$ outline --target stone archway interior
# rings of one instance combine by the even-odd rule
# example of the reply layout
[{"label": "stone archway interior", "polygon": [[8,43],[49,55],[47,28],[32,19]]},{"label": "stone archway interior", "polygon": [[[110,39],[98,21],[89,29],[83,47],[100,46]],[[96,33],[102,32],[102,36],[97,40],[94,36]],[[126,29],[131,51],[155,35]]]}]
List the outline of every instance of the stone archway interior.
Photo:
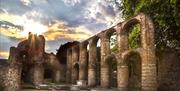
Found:
[{"label": "stone archway interior", "polygon": [[80,79],[79,78],[79,64],[77,62],[74,66],[74,75],[76,80]]},{"label": "stone archway interior", "polygon": [[109,63],[110,69],[110,82],[111,80],[110,85],[112,87],[117,87],[117,60],[114,58],[112,58]]},{"label": "stone archway interior", "polygon": [[21,82],[24,83],[30,83],[31,81],[29,79],[29,72],[28,74],[29,70],[28,59],[29,57],[27,52],[25,51],[21,51],[19,55],[20,59],[22,62],[23,63],[22,67],[21,78]]},{"label": "stone archway interior", "polygon": [[139,55],[135,54],[131,55],[130,55],[126,61],[127,61],[127,64],[129,72],[129,77],[128,82],[129,80],[128,85],[129,91],[141,91],[141,59]]}]

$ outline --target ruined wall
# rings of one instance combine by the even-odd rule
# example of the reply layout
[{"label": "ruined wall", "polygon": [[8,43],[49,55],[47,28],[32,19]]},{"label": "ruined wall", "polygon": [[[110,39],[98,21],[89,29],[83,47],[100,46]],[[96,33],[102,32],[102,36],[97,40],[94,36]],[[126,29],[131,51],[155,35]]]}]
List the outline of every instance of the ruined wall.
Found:
[{"label": "ruined wall", "polygon": [[10,50],[10,54],[11,56],[9,60],[14,60],[9,63],[3,63],[6,65],[1,65],[0,68],[1,66],[0,73],[0,90],[3,91],[20,91],[21,87],[20,85],[21,83],[21,75],[22,65],[22,61],[18,58],[20,58],[20,55],[18,55],[19,52],[17,48],[13,47],[11,47]]},{"label": "ruined wall", "polygon": [[158,69],[158,91],[180,91],[180,50],[177,50],[167,49],[163,51],[157,51],[158,65],[157,63]]},{"label": "ruined wall", "polygon": [[[45,40],[43,36],[39,35],[39,36],[29,33],[28,39],[25,40],[19,43],[17,47],[11,47],[10,50],[10,54],[8,59],[9,63],[6,67],[2,67],[0,71],[0,86],[2,91],[20,91],[21,89],[21,82],[22,74],[27,74],[29,82],[30,82],[36,85],[37,84],[41,84],[43,81],[43,74],[44,76],[43,70],[44,72],[43,64],[44,60],[44,56]],[[23,71],[26,73],[22,73],[23,66],[24,67],[29,66],[27,65],[31,65],[28,69],[30,70],[28,71]]]},{"label": "ruined wall", "polygon": [[64,80],[64,73],[63,75],[64,70],[62,66],[56,56],[57,55],[55,55],[52,53],[48,54],[48,53],[43,54],[45,55],[45,63],[47,67],[48,65],[49,70],[50,68],[51,74],[48,75],[51,75],[52,81],[55,82],[59,82],[63,80]]},{"label": "ruined wall", "polygon": [[[154,27],[153,23],[149,17],[142,13],[139,14],[123,22],[119,23],[116,25],[97,34],[82,42],[78,45],[76,46],[81,46],[83,42],[88,42],[89,47],[88,64],[88,86],[93,87],[97,86],[97,77],[96,79],[97,73],[96,67],[97,59],[97,42],[99,38],[101,42],[100,45],[101,50],[100,51],[100,60],[101,58],[100,65],[100,86],[104,88],[109,88],[111,83],[110,82],[110,68],[108,56],[111,55],[110,46],[110,37],[115,31],[117,35],[118,51],[118,52],[115,56],[117,60],[117,64],[119,64],[117,68],[117,86],[119,90],[126,91],[128,90],[129,78],[129,68],[128,70],[129,65],[127,65],[127,58],[132,54],[138,54],[141,58],[142,62],[141,67],[142,72],[141,77],[141,89],[144,91],[156,91],[157,89],[157,75],[155,50],[154,37]],[[141,28],[140,34],[141,45],[139,48],[133,49],[129,49],[128,46],[128,35],[129,29],[132,25],[133,26],[137,24],[140,24],[140,30]],[[85,60],[86,56],[85,52],[81,52],[85,50],[80,50],[80,62],[82,62]],[[67,54],[69,63],[72,63],[73,57],[69,55],[73,54],[72,49],[73,48],[69,48],[68,50],[72,50]],[[84,63],[80,63],[80,70],[82,70]],[[80,76],[81,75],[86,73],[85,72],[81,72]],[[67,72],[71,72],[67,74],[69,74],[74,73],[69,71]],[[67,63],[67,65],[73,65],[68,63]]]},{"label": "ruined wall", "polygon": [[57,51],[56,56],[61,65],[61,69],[63,69],[63,71],[61,73],[61,79],[62,77],[61,81],[64,82],[66,81],[66,76],[67,62],[67,52],[68,48],[72,47],[72,46],[77,44],[80,42],[74,41],[73,42],[69,42],[63,45],[61,45]]}]

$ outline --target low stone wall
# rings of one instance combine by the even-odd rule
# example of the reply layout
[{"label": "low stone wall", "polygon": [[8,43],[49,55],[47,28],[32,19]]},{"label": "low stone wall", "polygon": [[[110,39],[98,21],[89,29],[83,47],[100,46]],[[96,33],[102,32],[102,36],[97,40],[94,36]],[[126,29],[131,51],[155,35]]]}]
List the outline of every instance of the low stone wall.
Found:
[{"label": "low stone wall", "polygon": [[180,50],[173,50],[167,49],[169,50],[159,51],[157,52],[158,68],[157,66],[158,76],[158,91],[180,91]]},{"label": "low stone wall", "polygon": [[0,73],[0,90],[3,91],[20,91],[21,89],[21,84],[20,86],[21,80],[21,69],[22,69],[21,65],[13,64],[8,64],[10,65],[1,66]]}]

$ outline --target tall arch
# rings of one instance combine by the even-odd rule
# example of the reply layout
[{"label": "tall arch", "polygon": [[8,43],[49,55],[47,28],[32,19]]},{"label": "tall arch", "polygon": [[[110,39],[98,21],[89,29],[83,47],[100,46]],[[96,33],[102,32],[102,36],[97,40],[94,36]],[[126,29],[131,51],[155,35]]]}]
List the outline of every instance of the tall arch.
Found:
[{"label": "tall arch", "polygon": [[93,37],[89,39],[89,58],[88,62],[89,60],[88,65],[88,84],[90,87],[98,85],[97,84],[97,79],[96,81],[97,73],[97,69],[96,71],[97,65],[96,61],[97,63],[97,42],[99,38],[98,36],[93,36]]},{"label": "tall arch", "polygon": [[[122,23],[118,24],[118,26],[116,26],[116,29],[118,33],[118,48],[119,52],[118,57],[119,55],[118,62],[120,64],[122,64],[123,60],[122,58],[122,54],[127,51],[128,51],[128,38],[127,34],[129,27],[133,25],[138,23],[140,24],[141,38],[141,47],[140,45],[141,53],[140,51],[142,62],[142,75],[141,79],[142,79],[141,87],[143,91],[156,91],[157,87],[157,82],[156,63],[155,52],[154,35],[154,29],[153,24],[149,17],[141,13],[140,14]],[[119,77],[118,84],[118,88],[122,89],[126,89],[127,88],[125,84],[124,86],[122,82],[123,82],[122,77],[117,76]],[[118,67],[119,73],[117,74],[121,75],[122,72],[126,71],[126,69],[123,69],[124,66],[121,65]],[[125,76],[124,79],[126,78]]]},{"label": "tall arch", "polygon": [[141,55],[139,51],[137,50],[130,50],[126,52],[125,51],[122,57],[123,63],[120,65],[124,65],[122,66],[126,67],[127,72],[124,73],[124,75],[128,77],[125,78],[127,78],[125,83],[126,83],[128,89],[126,90],[131,91],[132,91],[136,90],[141,91],[142,79],[141,80],[142,74],[141,75],[142,71],[142,64]]},{"label": "tall arch", "polygon": [[71,81],[74,85],[78,79],[79,81],[79,76],[78,78],[79,74],[79,71],[78,71],[73,68],[74,66],[74,64],[78,63],[79,65],[79,44],[72,47],[72,67],[71,71],[72,73],[71,75],[72,77]]},{"label": "tall arch", "polygon": [[72,69],[73,67],[72,72],[73,70],[72,75],[72,82],[74,85],[79,78],[79,64],[80,63],[77,62],[73,63]]},{"label": "tall arch", "polygon": [[87,54],[88,50],[87,48],[88,44],[88,41],[83,41],[85,42],[80,43],[80,51],[79,58],[80,56],[79,61],[79,80],[87,81],[88,71],[88,52]]},{"label": "tall arch", "polygon": [[108,82],[110,89],[112,87],[114,87],[112,88],[117,87],[117,60],[115,55],[113,54],[109,54],[111,55],[107,55],[105,58],[105,63],[108,64],[108,69],[109,67],[108,71],[109,69],[109,75],[108,73],[109,77],[108,75],[109,79],[108,77],[109,82],[109,84]]}]

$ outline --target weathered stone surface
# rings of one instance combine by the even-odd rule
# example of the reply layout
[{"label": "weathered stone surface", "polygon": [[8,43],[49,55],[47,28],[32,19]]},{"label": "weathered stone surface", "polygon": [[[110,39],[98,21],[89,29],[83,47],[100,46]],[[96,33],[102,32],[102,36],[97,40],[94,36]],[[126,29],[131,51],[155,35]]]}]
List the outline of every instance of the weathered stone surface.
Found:
[{"label": "weathered stone surface", "polygon": [[157,51],[158,65],[157,64],[158,70],[157,70],[158,72],[158,91],[180,91],[180,50],[168,49],[167,49],[163,51]]},{"label": "weathered stone surface", "polygon": [[79,80],[84,80],[85,81],[86,80],[87,82],[88,71],[87,73],[88,67],[88,61],[87,56],[88,58],[87,51],[87,42],[85,41],[84,43],[80,44],[80,50],[79,57],[79,61],[80,65],[79,63],[79,70],[80,68],[79,73]]},{"label": "weathered stone surface", "polygon": [[[101,42],[101,48],[100,46],[101,52],[100,71],[101,73],[100,78],[101,80],[100,85],[103,87],[110,87],[110,69],[110,65],[105,58],[109,55],[110,55],[110,37],[114,31],[117,35],[118,47],[118,52],[116,55],[117,63],[118,65],[117,70],[118,88],[123,90],[126,91],[128,90],[129,79],[128,75],[130,71],[129,67],[130,67],[126,61],[129,56],[130,55],[134,53],[139,55],[142,62],[140,63],[141,65],[141,70],[139,70],[141,75],[138,75],[141,80],[141,87],[143,91],[156,91],[157,89],[157,71],[156,64],[155,48],[154,41],[154,27],[152,21],[145,15],[141,13],[138,15],[133,17],[128,20],[118,24],[116,26],[101,32],[98,34],[88,39],[89,43],[89,50],[88,71],[88,84],[91,85],[95,86],[94,79],[96,79],[97,70],[94,70],[97,63],[97,54],[95,50],[96,50],[97,42],[93,41],[97,36],[100,38]],[[141,28],[141,45],[138,49],[130,50],[128,46],[128,32],[131,26],[135,25],[135,24],[139,23]],[[83,49],[80,50],[81,56],[82,56]],[[84,68],[80,66],[80,71]],[[123,68],[126,67],[127,69]],[[141,51],[136,51],[139,50]],[[83,59],[82,57],[81,60]]]},{"label": "weathered stone surface", "polygon": [[90,40],[89,41],[89,58],[88,62],[89,60],[88,65],[88,86],[90,86],[91,87],[96,85],[96,65],[97,51],[97,47],[96,49],[97,42],[95,38],[94,38]]},{"label": "weathered stone surface", "polygon": [[48,54],[47,52],[45,55],[45,63],[48,67],[49,65],[49,67],[52,72],[51,76],[54,83],[55,82],[59,82],[63,80],[63,76],[64,68],[62,64],[61,65],[56,56],[57,55],[55,55],[52,53]]},{"label": "weathered stone surface", "polygon": [[12,47],[10,49],[10,55],[9,60],[12,60],[12,62],[7,65],[2,66],[2,68],[0,70],[0,89],[3,91],[20,91],[21,89],[21,77],[22,63],[20,59],[19,60],[20,56],[19,54],[18,56],[19,51],[16,49],[18,48]]},{"label": "weathered stone surface", "polygon": [[72,70],[71,68],[72,74],[71,73],[72,78],[73,79],[71,79],[73,84],[75,84],[78,79],[79,81],[79,45],[75,45],[77,46],[73,46],[72,49]]},{"label": "weathered stone surface", "polygon": [[[135,90],[130,87],[140,90],[145,91],[180,91],[180,79],[179,52],[170,51],[162,52],[160,56],[155,56],[154,31],[154,27],[152,22],[150,18],[144,14],[140,13],[139,15],[133,17],[126,21],[120,23],[111,28],[101,32],[98,34],[86,40],[81,43],[77,42],[72,42],[65,44],[60,47],[56,56],[52,54],[45,54],[44,49],[45,40],[42,36],[38,36],[30,34],[28,39],[23,41],[19,43],[18,47],[12,47],[10,50],[10,55],[9,59],[12,61],[7,67],[3,67],[4,72],[0,71],[0,74],[4,74],[0,79],[0,87],[5,91],[16,91],[20,90],[21,74],[22,69],[24,64],[30,64],[30,69],[28,73],[31,77],[30,78],[34,84],[39,84],[43,82],[43,64],[45,63],[51,66],[53,71],[53,78],[55,82],[59,82],[62,79],[66,80],[67,83],[71,83],[75,84],[79,80],[87,82],[90,87],[95,87],[99,85],[104,88],[107,88],[111,86],[111,78],[112,70],[110,66],[111,57],[109,58],[110,53],[111,55],[110,46],[110,38],[112,33],[116,32],[117,36],[118,48],[118,53],[114,57],[117,63],[117,88],[121,91],[126,91]],[[130,27],[138,23],[139,23],[141,31],[140,36],[141,44],[138,48],[134,49],[129,49],[128,40],[128,34]],[[100,48],[97,48],[97,42],[99,38],[101,41]],[[23,63],[25,59],[28,62]],[[8,88],[8,85],[13,86]],[[134,57],[137,56],[138,58]]]},{"label": "weathered stone surface", "polygon": [[[9,65],[6,68],[1,76],[5,76],[1,78],[0,79],[2,80],[2,84],[0,86],[2,87],[3,91],[20,91],[21,87],[20,83],[21,83],[22,74],[28,74],[32,77],[28,80],[32,80],[28,82],[31,82],[35,84],[38,84],[43,82],[43,64],[45,40],[43,36],[39,35],[41,36],[34,35],[30,33],[28,39],[23,41],[19,43],[17,47],[11,47],[10,50],[10,55],[8,60],[10,61]],[[28,68],[32,70],[29,70],[30,72],[22,73],[22,70],[25,65],[30,65],[30,64],[34,65],[30,68]],[[28,73],[32,73],[30,74]]]}]

